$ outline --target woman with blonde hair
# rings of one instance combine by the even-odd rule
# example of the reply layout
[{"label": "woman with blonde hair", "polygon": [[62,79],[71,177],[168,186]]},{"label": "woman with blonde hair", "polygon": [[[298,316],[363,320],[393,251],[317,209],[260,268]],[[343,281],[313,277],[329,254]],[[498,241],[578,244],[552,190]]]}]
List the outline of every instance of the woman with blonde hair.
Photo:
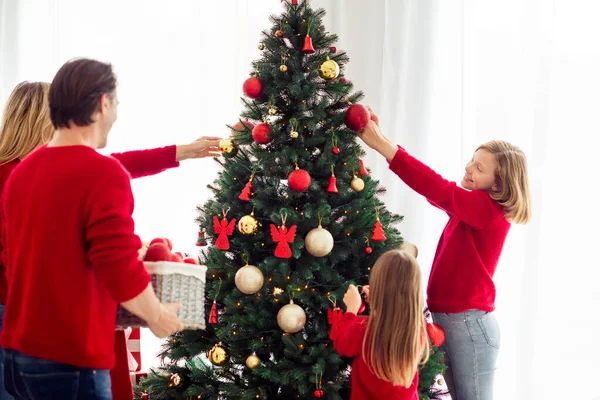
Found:
[{"label": "woman with blonde hair", "polygon": [[[0,196],[10,174],[22,160],[40,147],[46,144],[52,139],[55,130],[51,120],[48,99],[50,84],[45,82],[22,82],[16,86],[9,97],[2,115],[2,122],[0,126]],[[191,143],[177,146],[173,145],[154,149],[112,154],[130,174],[131,178],[136,178],[155,174],[178,166],[180,161],[187,159],[200,158],[219,155],[218,146],[220,138],[216,137],[202,137]],[[5,266],[0,258],[0,330],[1,330],[8,289],[5,274]],[[0,400],[13,399],[4,389],[3,374],[0,372]],[[118,386],[120,381],[130,385],[129,376],[125,376],[123,380],[113,379],[113,386]],[[0,348],[0,366],[3,361],[3,353]]]},{"label": "woman with blonde hair", "polygon": [[340,322],[337,334],[333,337],[335,349],[343,356],[354,357],[351,376],[351,400],[374,399],[407,400],[418,400],[418,365],[427,361],[429,354],[429,346],[423,313],[424,301],[421,286],[421,272],[418,262],[411,254],[400,250],[390,250],[379,257],[372,270],[369,283],[368,298],[370,306],[370,316],[356,316],[362,301],[358,289],[350,284],[343,300],[346,306],[346,312]]},{"label": "woman with blonde hair", "polygon": [[371,120],[358,137],[388,160],[390,169],[405,183],[435,206],[448,214],[449,220],[441,235],[431,269],[427,290],[427,303],[435,322],[445,330],[445,341],[442,347],[446,355],[447,370],[444,375],[453,400],[493,400],[493,386],[500,341],[499,327],[494,315],[496,290],[493,278],[511,223],[525,224],[531,218],[530,195],[526,157],[522,150],[506,141],[496,140],[479,145],[465,167],[464,176],[459,185],[445,179],[384,136],[379,127],[379,118],[371,111]]}]

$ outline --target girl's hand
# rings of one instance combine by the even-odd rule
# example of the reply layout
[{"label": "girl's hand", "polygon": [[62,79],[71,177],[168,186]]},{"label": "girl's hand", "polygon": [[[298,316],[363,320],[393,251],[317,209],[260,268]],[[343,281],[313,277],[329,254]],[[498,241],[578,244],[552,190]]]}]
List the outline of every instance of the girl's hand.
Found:
[{"label": "girl's hand", "polygon": [[370,288],[369,285],[366,285],[362,287],[362,291],[361,291],[365,296],[365,301],[368,302],[369,302],[369,292]]},{"label": "girl's hand", "polygon": [[357,287],[352,284],[350,284],[344,296],[343,301],[346,306],[346,312],[350,312],[358,315],[358,311],[362,302],[362,300]]},{"label": "girl's hand", "polygon": [[380,153],[389,161],[391,161],[397,152],[397,148],[381,131],[379,127],[379,118],[369,106],[368,109],[371,114],[371,118],[364,130],[358,133],[358,135],[365,143],[368,146]]}]

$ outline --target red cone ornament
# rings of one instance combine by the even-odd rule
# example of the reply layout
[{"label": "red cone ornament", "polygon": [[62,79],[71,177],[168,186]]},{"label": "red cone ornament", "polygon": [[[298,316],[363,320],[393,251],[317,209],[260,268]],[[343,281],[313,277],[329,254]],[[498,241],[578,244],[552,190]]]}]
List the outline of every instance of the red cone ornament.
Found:
[{"label": "red cone ornament", "polygon": [[298,6],[298,0],[292,0],[291,4],[293,5],[291,6]]},{"label": "red cone ornament", "polygon": [[311,54],[315,53],[315,50],[312,43],[312,39],[311,37],[307,35],[305,38],[304,46],[302,50],[303,53],[307,54]]},{"label": "red cone ornament", "polygon": [[361,176],[368,175],[368,172],[365,167],[362,159],[359,159],[359,163],[361,167],[360,174]]},{"label": "red cone ornament", "polygon": [[348,128],[357,132],[361,132],[367,125],[371,117],[370,113],[367,108],[359,104],[352,104],[348,109],[345,116],[345,123]]},{"label": "red cone ornament", "polygon": [[251,98],[255,99],[261,96],[263,89],[263,85],[261,81],[256,77],[251,77],[246,80],[243,85],[243,91],[245,95]]},{"label": "red cone ornament", "polygon": [[267,135],[272,132],[269,126],[269,125],[265,123],[262,123],[255,126],[252,131],[252,136],[255,142],[259,143],[260,144],[265,144],[269,143],[272,139]]},{"label": "red cone ornament", "polygon": [[381,222],[380,223],[379,218],[378,217],[375,223],[371,239],[373,241],[384,241],[387,239],[384,233]]},{"label": "red cone ornament", "polygon": [[251,177],[245,186],[238,198],[243,201],[247,201],[246,202],[250,201],[252,186],[252,180],[253,178]]},{"label": "red cone ornament", "polygon": [[338,190],[336,186],[336,178],[335,176],[331,176],[329,181],[329,185],[327,189],[327,192],[332,193],[338,193]]},{"label": "red cone ornament", "polygon": [[213,301],[213,303],[211,309],[209,320],[209,324],[215,324],[218,322],[218,318],[217,307],[216,301]]},{"label": "red cone ornament", "polygon": [[437,347],[441,346],[445,340],[445,333],[442,327],[438,324],[431,322],[427,322],[426,327],[427,333],[430,339],[432,344]]}]

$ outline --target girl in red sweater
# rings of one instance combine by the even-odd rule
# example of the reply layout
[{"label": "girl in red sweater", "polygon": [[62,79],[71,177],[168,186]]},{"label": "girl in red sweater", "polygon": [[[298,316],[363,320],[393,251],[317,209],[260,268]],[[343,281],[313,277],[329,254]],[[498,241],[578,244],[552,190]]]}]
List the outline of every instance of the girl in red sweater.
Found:
[{"label": "girl in red sweater", "polygon": [[480,145],[467,165],[460,186],[442,177],[384,136],[380,130],[378,116],[371,111],[371,120],[359,137],[370,147],[386,157],[392,170],[410,187],[423,196],[434,206],[446,212],[449,220],[440,238],[431,269],[427,290],[427,302],[435,322],[445,330],[446,338],[443,346],[447,362],[446,381],[453,400],[493,400],[493,385],[500,340],[499,328],[494,315],[496,290],[493,277],[511,223],[527,223],[530,218],[530,199],[526,157],[520,149],[504,141],[493,141]]},{"label": "girl in red sweater", "polygon": [[370,317],[356,316],[362,301],[358,289],[350,284],[343,300],[346,306],[346,312],[341,319],[337,335],[333,337],[335,349],[343,356],[354,357],[351,376],[351,400],[374,399],[399,400],[418,400],[418,367],[420,362],[427,362],[429,350],[423,314],[424,302],[421,287],[421,271],[415,258],[406,252],[398,250],[390,250],[379,257],[373,268],[370,278],[370,285],[363,288],[370,305]]},{"label": "girl in red sweater", "polygon": [[[0,126],[0,196],[11,172],[22,160],[35,150],[51,140],[55,131],[49,114],[48,95],[50,84],[45,82],[23,82],[17,85],[9,97],[2,115],[2,122]],[[148,150],[112,154],[125,168],[133,179],[154,174],[179,166],[179,161],[218,155],[218,137],[203,137],[188,145],[170,146]],[[114,394],[126,392],[132,393],[129,372],[127,366],[117,365],[121,369],[111,371]],[[7,288],[4,266],[0,258],[0,331],[2,330],[4,310],[6,302]],[[13,398],[5,391],[3,374],[0,374],[0,400],[9,400]],[[116,331],[116,338],[120,348],[125,349],[125,337],[123,331]],[[117,354],[118,359],[126,361],[127,353]],[[0,347],[0,363],[3,363],[3,353]]]}]

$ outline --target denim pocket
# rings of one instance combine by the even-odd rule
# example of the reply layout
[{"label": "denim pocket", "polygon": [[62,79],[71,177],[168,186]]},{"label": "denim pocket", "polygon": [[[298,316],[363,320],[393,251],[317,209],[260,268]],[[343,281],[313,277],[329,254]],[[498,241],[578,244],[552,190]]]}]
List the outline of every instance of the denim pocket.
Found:
[{"label": "denim pocket", "polygon": [[20,375],[28,395],[29,399],[33,400],[44,399],[63,399],[67,400],[72,399],[77,399],[80,373],[79,371],[67,371],[63,372],[27,373],[20,372]]},{"label": "denim pocket", "polygon": [[490,313],[487,313],[481,317],[477,318],[477,322],[482,331],[486,341],[488,345],[497,349],[501,348],[500,347],[500,332],[498,324],[494,315]]}]

